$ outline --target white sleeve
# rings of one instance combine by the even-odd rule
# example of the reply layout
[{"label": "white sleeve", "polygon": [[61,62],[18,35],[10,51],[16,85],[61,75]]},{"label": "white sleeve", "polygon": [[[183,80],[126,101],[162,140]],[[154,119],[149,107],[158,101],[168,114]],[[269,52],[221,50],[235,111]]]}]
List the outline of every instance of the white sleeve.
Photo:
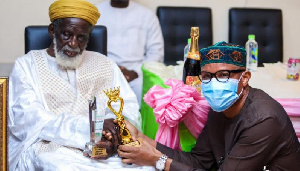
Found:
[{"label": "white sleeve", "polygon": [[150,62],[148,61],[157,62],[163,62],[164,58],[164,43],[163,39],[162,32],[158,19],[155,15],[151,13],[151,15],[149,15],[149,19],[150,18],[148,22],[149,27],[147,31],[147,34],[145,52],[146,53],[144,62]]},{"label": "white sleeve", "polygon": [[89,121],[87,116],[75,115],[65,113],[58,115],[56,115],[46,110],[41,97],[40,88],[37,83],[37,78],[35,81],[33,75],[26,75],[27,71],[22,71],[21,65],[16,61],[15,67],[10,77],[10,106],[11,111],[9,117],[9,129],[14,140],[29,144],[27,145],[29,146],[39,139],[42,139],[55,142],[59,144],[83,149],[86,142],[89,142]]},{"label": "white sleeve", "polygon": [[[120,97],[122,97],[124,101],[124,104],[123,113],[122,113],[126,120],[130,121],[133,124],[140,130],[141,130],[141,116],[139,111],[139,107],[136,96],[130,87],[130,86],[122,73],[118,66],[113,62],[113,80],[112,87],[116,87],[120,86]],[[111,105],[116,109],[119,108],[119,104],[116,103]],[[111,117],[115,117],[113,116],[111,115]]]},{"label": "white sleeve", "polygon": [[11,73],[9,79],[9,115],[8,119],[9,135],[9,142],[8,146],[9,150],[9,156],[10,170],[15,168],[21,154],[33,143],[38,140],[41,131],[47,123],[51,120],[56,117],[54,114],[50,113],[45,110],[42,102],[40,96],[38,89],[35,85],[36,81],[34,77],[32,77],[31,66],[23,65],[17,60]]},{"label": "white sleeve", "polygon": [[90,138],[89,121],[87,116],[79,115],[74,115],[66,113],[67,114],[63,113],[58,116],[50,121],[42,130],[39,136],[39,138],[44,139],[42,140],[52,141],[62,145],[84,149],[85,144],[90,141],[89,136]]},{"label": "white sleeve", "polygon": [[135,69],[133,69],[138,75],[138,77],[143,77],[141,67],[144,62],[163,62],[164,60],[164,42],[161,27],[158,20],[157,15],[156,17],[153,13],[149,13],[147,19],[148,17],[148,27],[146,35],[145,53],[143,63],[140,63],[135,66]]}]

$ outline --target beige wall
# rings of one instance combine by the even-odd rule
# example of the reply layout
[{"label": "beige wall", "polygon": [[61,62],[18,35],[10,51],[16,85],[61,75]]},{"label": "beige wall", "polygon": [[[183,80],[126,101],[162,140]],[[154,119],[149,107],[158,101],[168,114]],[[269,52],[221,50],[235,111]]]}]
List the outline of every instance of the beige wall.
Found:
[{"label": "beige wall", "polygon": [[[289,57],[300,57],[299,51],[297,54],[298,45],[297,42],[300,38],[300,0],[133,0],[149,8],[155,12],[157,6],[190,6],[209,7],[212,9],[213,17],[213,31],[214,43],[223,40],[228,41],[228,11],[230,7],[250,7],[273,8],[278,8],[282,9],[283,13],[284,46],[284,62],[286,62]],[[18,57],[24,54],[24,28],[29,25],[49,25],[48,10],[49,5],[55,0],[1,0],[0,13],[0,18],[1,24],[0,31],[1,35],[0,46],[0,63],[11,63]],[[93,3],[98,3],[104,0],[89,0]]]}]

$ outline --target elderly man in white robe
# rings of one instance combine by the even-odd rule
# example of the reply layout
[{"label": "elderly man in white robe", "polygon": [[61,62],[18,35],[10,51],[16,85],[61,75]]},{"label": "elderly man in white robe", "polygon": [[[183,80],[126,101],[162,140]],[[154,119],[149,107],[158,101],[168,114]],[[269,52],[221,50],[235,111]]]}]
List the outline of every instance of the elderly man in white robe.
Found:
[{"label": "elderly man in white robe", "polygon": [[[95,6],[84,0],[59,0],[50,5],[49,12],[50,19],[52,23],[49,26],[49,35],[53,38],[53,42],[48,49],[31,51],[27,54],[17,59],[10,75],[9,90],[9,156],[9,170],[88,170],[103,169],[111,170],[123,168],[131,170],[133,166],[122,165],[118,157],[112,157],[107,160],[95,161],[89,158],[83,156],[83,152],[85,144],[90,141],[89,112],[88,100],[95,96],[100,105],[96,108],[101,112],[105,112],[107,98],[102,90],[120,86],[121,92],[120,96],[124,98],[124,105],[123,114],[127,120],[133,122],[136,126],[140,127],[140,116],[139,109],[136,97],[127,82],[119,68],[114,62],[102,54],[85,50],[93,27],[100,16],[100,14]],[[103,130],[115,134],[114,128],[113,119],[105,119]],[[111,156],[116,150],[110,141],[105,141],[103,145]],[[107,114],[106,118],[114,118],[114,113]],[[145,170],[145,167],[133,167],[137,169]]]}]

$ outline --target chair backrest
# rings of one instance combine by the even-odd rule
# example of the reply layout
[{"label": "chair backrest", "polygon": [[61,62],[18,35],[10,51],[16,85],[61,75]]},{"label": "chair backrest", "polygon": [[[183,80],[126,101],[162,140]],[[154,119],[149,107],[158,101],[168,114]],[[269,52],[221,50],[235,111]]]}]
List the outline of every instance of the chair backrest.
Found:
[{"label": "chair backrest", "polygon": [[162,6],[157,8],[157,14],[162,30],[164,41],[164,55],[165,53],[164,63],[168,65],[170,64],[174,65],[179,60],[183,60],[184,56],[184,48],[187,44],[187,39],[190,38],[190,33],[191,27],[195,26],[199,27],[200,31],[199,42],[199,48],[208,47],[206,46],[212,45],[212,16],[210,8],[190,7],[166,7]]},{"label": "chair backrest", "polygon": [[229,42],[234,43],[245,46],[248,39],[248,34],[255,34],[255,38],[258,43],[258,64],[260,67],[264,63],[275,63],[283,60],[283,40],[282,17],[282,11],[279,9],[267,9],[245,8],[231,8],[229,12]]},{"label": "chair backrest", "polygon": [[[48,26],[29,26],[25,28],[25,53],[27,53],[31,50],[37,50],[46,48],[50,45],[52,40],[49,35],[48,30]],[[88,45],[87,46],[87,50],[98,52],[102,54],[107,55],[107,30],[105,26],[94,26],[94,28],[91,34]]]}]

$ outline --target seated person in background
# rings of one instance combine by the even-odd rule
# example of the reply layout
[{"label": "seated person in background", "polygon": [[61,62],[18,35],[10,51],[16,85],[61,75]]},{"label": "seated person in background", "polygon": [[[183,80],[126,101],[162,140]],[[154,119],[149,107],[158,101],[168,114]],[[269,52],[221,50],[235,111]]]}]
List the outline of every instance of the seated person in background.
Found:
[{"label": "seated person in background", "polygon": [[[102,91],[119,85],[121,90],[121,95],[124,99],[124,106],[123,115],[137,126],[140,127],[140,115],[137,100],[135,95],[119,68],[112,60],[99,53],[85,50],[92,30],[98,19],[100,14],[95,6],[84,0],[59,0],[50,5],[49,12],[50,19],[52,23],[49,26],[49,34],[53,40],[52,44],[47,49],[30,51],[29,53],[17,59],[10,75],[9,86],[9,145],[9,170],[75,170],[86,170],[96,168],[102,168],[106,166],[100,162],[93,163],[90,159],[83,156],[82,151],[84,149],[85,143],[90,141],[89,114],[89,109],[88,100],[93,98],[94,94],[101,105],[96,109],[105,112],[107,97]],[[106,119],[104,125],[104,130],[110,132],[115,132],[114,129],[113,119]],[[109,154],[113,149],[109,148],[112,144],[108,141],[103,144],[107,149]],[[115,114],[111,113],[107,118],[113,118]]]},{"label": "seated person in background", "polygon": [[131,132],[135,139],[139,138],[141,142],[141,147],[132,147],[121,145],[118,151],[120,156],[124,158],[121,162],[128,163],[134,163],[140,165],[152,165],[161,170],[208,170],[216,166],[220,170],[228,171],[239,170],[244,171],[246,170],[257,171],[261,170],[265,166],[273,171],[278,170],[286,170],[293,171],[300,170],[300,145],[289,117],[283,107],[275,100],[263,91],[249,86],[248,83],[252,73],[246,70],[246,52],[244,48],[240,46],[224,42],[220,42],[212,46],[200,50],[202,62],[201,63],[201,69],[202,93],[212,108],[209,112],[207,122],[204,128],[198,138],[195,147],[188,153],[171,149],[148,138],[127,122],[127,126]]},{"label": "seated person in background", "polygon": [[137,96],[139,105],[141,103],[142,83],[143,83],[141,67],[143,62],[150,61],[159,62],[163,62],[164,48],[162,33],[158,19],[154,13],[147,9],[132,1],[126,0],[109,0],[97,5],[97,7],[101,13],[101,17],[97,23],[97,25],[103,25],[107,27],[108,39],[108,57],[117,63],[131,87]]}]

